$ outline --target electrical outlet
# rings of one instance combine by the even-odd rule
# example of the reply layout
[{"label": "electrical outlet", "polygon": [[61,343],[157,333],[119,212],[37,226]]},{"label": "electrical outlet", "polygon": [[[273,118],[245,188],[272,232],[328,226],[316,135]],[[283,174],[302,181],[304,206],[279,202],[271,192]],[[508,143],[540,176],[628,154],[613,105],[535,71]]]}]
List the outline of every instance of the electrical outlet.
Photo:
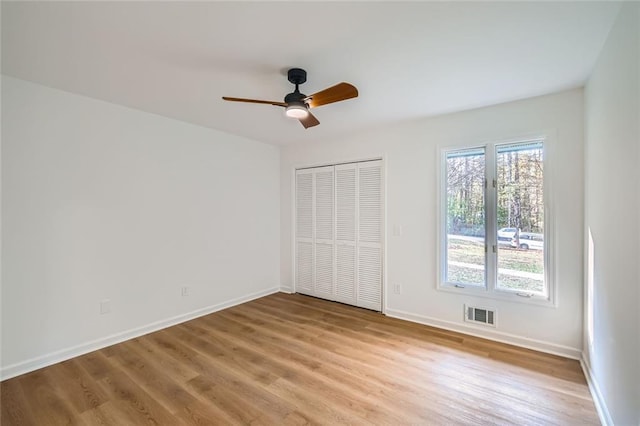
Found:
[{"label": "electrical outlet", "polygon": [[111,303],[110,299],[105,299],[101,301],[100,302],[100,314],[107,314],[111,312],[111,310],[110,303]]},{"label": "electrical outlet", "polygon": [[189,287],[182,287],[181,291],[181,295],[184,296],[189,296]]},{"label": "electrical outlet", "polygon": [[402,290],[401,284],[397,283],[395,284],[394,285],[394,293],[397,294],[401,294]]}]

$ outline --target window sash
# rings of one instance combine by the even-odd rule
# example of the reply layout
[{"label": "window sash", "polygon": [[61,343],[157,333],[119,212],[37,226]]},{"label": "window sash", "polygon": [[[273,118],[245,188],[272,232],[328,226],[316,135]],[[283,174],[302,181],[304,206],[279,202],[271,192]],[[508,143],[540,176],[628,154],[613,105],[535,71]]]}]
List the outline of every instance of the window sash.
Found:
[{"label": "window sash", "polygon": [[[514,235],[515,239],[505,248],[498,241],[495,259],[497,272],[495,284],[497,290],[518,293],[522,292],[547,298],[548,288],[545,278],[545,248],[544,237],[538,239],[538,235],[544,236],[544,165],[536,163],[544,159],[543,141],[532,141],[497,145],[495,151],[495,168],[496,184],[495,188],[496,204],[496,224],[499,228],[499,207],[506,207],[509,213],[518,205],[528,209],[528,214],[520,214],[522,230]],[[504,172],[509,172],[510,179],[500,173],[501,167],[505,168]],[[528,249],[520,252],[519,247],[525,247]],[[509,166],[505,165],[508,154]],[[516,203],[513,194],[518,194]],[[520,174],[516,179],[512,174]],[[512,222],[506,226],[515,226]],[[508,270],[514,271],[508,274]]]},{"label": "window sash", "polygon": [[[446,152],[445,164],[446,187],[445,192],[445,268],[444,272],[446,281],[459,286],[470,286],[486,288],[487,282],[487,265],[485,253],[486,241],[486,200],[485,196],[486,168],[486,153],[484,147],[480,147]],[[455,215],[449,215],[450,210],[455,209],[455,204],[462,206],[462,197],[477,197],[482,192],[481,199],[482,207],[480,211],[466,204],[464,211],[457,210]],[[463,167],[464,163],[465,174],[458,173],[458,180],[457,185],[450,186],[449,176],[450,166]],[[465,218],[464,225],[472,224],[464,229],[459,228],[462,214]],[[482,236],[477,235],[479,225],[482,230]],[[468,235],[456,237],[454,232]],[[478,262],[478,255],[482,255],[482,262]],[[472,170],[470,174],[476,174],[470,178],[469,166]],[[472,252],[471,256],[466,256],[468,252]],[[478,169],[482,171],[478,177]],[[471,159],[471,165],[466,161]],[[469,212],[471,217],[466,217]]]}]

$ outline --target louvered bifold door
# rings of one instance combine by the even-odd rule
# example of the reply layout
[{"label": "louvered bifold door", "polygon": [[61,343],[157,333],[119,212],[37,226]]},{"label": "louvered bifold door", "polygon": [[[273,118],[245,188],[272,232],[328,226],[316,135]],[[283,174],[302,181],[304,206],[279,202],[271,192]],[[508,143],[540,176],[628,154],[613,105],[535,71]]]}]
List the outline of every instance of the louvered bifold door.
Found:
[{"label": "louvered bifold door", "polygon": [[356,305],[357,301],[356,284],[356,270],[357,266],[356,259],[357,210],[356,197],[357,186],[356,182],[357,168],[356,164],[335,165],[336,235],[336,300],[347,304]]},{"label": "louvered bifold door", "polygon": [[296,220],[295,253],[296,291],[304,294],[313,295],[314,281],[314,258],[313,227],[314,223],[313,194],[313,172],[308,170],[300,170],[296,172]]},{"label": "louvered bifold door", "polygon": [[334,272],[335,251],[334,230],[334,167],[331,166],[314,169],[314,215],[315,223],[314,248],[315,252],[314,291],[314,295],[325,299],[334,300],[335,281]]},{"label": "louvered bifold door", "polygon": [[357,264],[357,306],[381,311],[382,301],[382,232],[383,210],[382,175],[381,160],[358,163],[357,179],[358,191],[357,201],[358,205]]}]

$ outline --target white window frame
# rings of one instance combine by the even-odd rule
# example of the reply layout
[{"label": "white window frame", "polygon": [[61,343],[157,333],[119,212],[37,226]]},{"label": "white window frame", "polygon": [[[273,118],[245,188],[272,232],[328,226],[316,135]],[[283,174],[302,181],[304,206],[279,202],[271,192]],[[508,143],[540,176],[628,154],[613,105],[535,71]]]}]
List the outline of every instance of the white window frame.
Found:
[{"label": "white window frame", "polygon": [[[555,280],[554,241],[552,206],[552,194],[549,176],[552,172],[552,161],[549,161],[553,135],[542,134],[512,139],[498,140],[484,143],[443,147],[439,147],[438,175],[437,182],[438,204],[438,239],[437,246],[438,258],[437,289],[443,291],[470,296],[470,295],[508,301],[553,307],[557,307],[557,292]],[[544,228],[544,278],[547,292],[543,295],[501,289],[497,287],[497,253],[493,253],[493,247],[497,247],[497,188],[493,188],[492,182],[496,177],[496,146],[524,143],[542,141],[544,151],[543,162],[544,172],[543,176]],[[458,283],[446,282],[447,242],[447,219],[446,162],[447,154],[453,151],[473,150],[471,149],[485,149],[485,177],[487,181],[485,189],[485,243],[487,248],[485,258],[485,286],[476,286],[472,285],[462,286]]]}]

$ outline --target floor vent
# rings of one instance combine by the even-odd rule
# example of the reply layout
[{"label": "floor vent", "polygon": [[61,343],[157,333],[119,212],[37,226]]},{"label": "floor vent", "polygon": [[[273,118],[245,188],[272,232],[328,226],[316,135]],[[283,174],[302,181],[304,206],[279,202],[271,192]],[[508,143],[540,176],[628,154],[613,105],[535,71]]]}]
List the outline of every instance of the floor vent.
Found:
[{"label": "floor vent", "polygon": [[495,323],[496,315],[495,310],[479,307],[474,307],[465,305],[465,321],[495,327]]}]

